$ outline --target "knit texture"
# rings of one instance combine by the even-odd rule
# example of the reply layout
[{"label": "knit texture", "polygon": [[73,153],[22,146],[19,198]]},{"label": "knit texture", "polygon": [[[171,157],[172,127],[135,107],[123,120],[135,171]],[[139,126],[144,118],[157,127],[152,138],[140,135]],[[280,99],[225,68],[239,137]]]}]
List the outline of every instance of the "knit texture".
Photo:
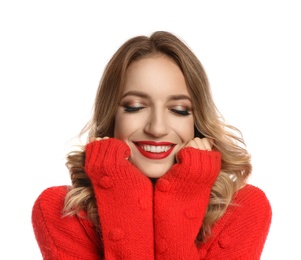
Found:
[{"label": "knit texture", "polygon": [[193,148],[184,148],[178,154],[178,159],[179,163],[175,164],[163,177],[158,180],[155,188],[154,205],[154,217],[156,230],[155,237],[156,248],[158,253],[156,259],[198,259],[198,252],[194,242],[200,229],[206,210],[209,201],[211,189],[220,171],[221,161],[221,156],[219,152],[213,151],[206,151]]},{"label": "knit texture", "polygon": [[89,143],[86,147],[86,163],[85,170],[92,182],[98,204],[99,213],[104,243],[105,259],[135,259],[148,260],[154,258],[153,219],[153,206],[152,202],[153,192],[153,187],[151,181],[144,175],[126,159],[130,154],[130,148],[123,142],[116,139],[111,139]]},{"label": "knit texture", "polygon": [[272,214],[270,204],[264,192],[258,188],[251,185],[247,185],[235,194],[234,205],[229,207],[224,215],[212,228],[212,236],[198,248],[194,245],[194,241],[199,230],[208,204],[211,188],[220,170],[221,157],[218,152],[200,150],[192,148],[183,148],[178,155],[179,163],[175,164],[165,175],[158,180],[154,189],[150,180],[146,177],[126,159],[130,154],[129,147],[123,142],[114,138],[105,140],[92,142],[86,146],[86,159],[85,170],[91,180],[94,190],[100,218],[103,238],[100,238],[93,225],[88,219],[75,216],[69,217],[62,217],[63,202],[68,190],[68,186],[61,186],[51,187],[43,191],[34,203],[32,214],[32,225],[43,259],[60,260],[129,259],[139,260],[148,259],[181,259],[185,260],[208,259],[214,259],[233,260],[238,259],[255,260],[260,258],[269,230]]}]

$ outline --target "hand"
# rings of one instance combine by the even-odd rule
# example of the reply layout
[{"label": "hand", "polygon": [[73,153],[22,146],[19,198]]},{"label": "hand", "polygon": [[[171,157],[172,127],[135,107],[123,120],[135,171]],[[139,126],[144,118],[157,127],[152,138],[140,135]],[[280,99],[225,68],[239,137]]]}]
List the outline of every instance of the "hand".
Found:
[{"label": "hand", "polygon": [[99,141],[109,139],[109,137],[107,136],[103,137],[93,137],[89,139],[89,143],[95,141]]},{"label": "hand", "polygon": [[92,173],[99,175],[101,171],[104,175],[107,170],[113,171],[113,169],[129,165],[127,158],[129,157],[131,152],[129,146],[121,140],[114,138],[110,138],[106,136],[102,138],[98,137],[94,139],[90,139],[90,142],[86,145],[85,150],[86,159],[85,160],[85,170],[89,177],[92,178]]},{"label": "hand", "polygon": [[[129,146],[123,141],[116,138],[102,137],[97,137],[90,140],[85,149],[86,155],[86,159],[85,170],[91,181],[96,198],[98,214],[101,222],[104,251],[104,259],[154,259],[153,202],[153,187],[151,181],[127,160],[131,152]],[[145,243],[140,243],[143,236]]]},{"label": "hand", "polygon": [[[156,259],[167,259],[169,254],[173,254],[174,258],[179,259],[198,259],[199,256],[194,242],[201,227],[206,211],[210,197],[210,191],[221,169],[221,154],[217,151],[212,151],[213,141],[207,138],[194,138],[187,143],[177,154],[177,163],[163,176],[156,183],[154,194],[154,203],[155,239],[157,251]],[[184,251],[186,255],[182,255]]]},{"label": "hand", "polygon": [[208,138],[203,138],[195,137],[195,138],[189,141],[184,147],[192,147],[197,149],[211,151],[213,144],[213,140]]},{"label": "hand", "polygon": [[[107,140],[111,138],[107,136],[103,137],[101,137],[91,138],[89,139],[89,143],[91,143],[95,141],[98,141]],[[124,158],[126,159],[127,161],[129,157],[129,156]]]},{"label": "hand", "polygon": [[[185,148],[191,147],[197,149],[201,150],[210,151],[212,150],[213,142],[213,140],[208,138],[202,138],[196,137],[185,144],[178,152]],[[179,164],[178,154],[176,154],[176,160]]]}]

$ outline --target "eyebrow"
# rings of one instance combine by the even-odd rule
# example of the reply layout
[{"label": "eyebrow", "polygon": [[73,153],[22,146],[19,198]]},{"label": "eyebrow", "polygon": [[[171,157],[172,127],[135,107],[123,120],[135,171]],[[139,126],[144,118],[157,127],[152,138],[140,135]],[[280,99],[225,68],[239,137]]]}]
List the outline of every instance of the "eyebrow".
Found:
[{"label": "eyebrow", "polygon": [[121,98],[123,98],[127,96],[136,96],[144,98],[150,98],[148,95],[142,92],[138,91],[130,91],[126,92],[125,94],[123,94]]},{"label": "eyebrow", "polygon": [[[123,96],[122,94],[121,100],[122,99],[128,96],[137,96],[143,98],[150,99],[150,96],[144,93],[145,92],[135,91],[130,91],[126,92]],[[167,98],[170,100],[181,100],[186,99],[190,101],[191,102],[192,102],[191,98],[189,96],[182,94],[178,94],[180,95],[171,95]]]}]

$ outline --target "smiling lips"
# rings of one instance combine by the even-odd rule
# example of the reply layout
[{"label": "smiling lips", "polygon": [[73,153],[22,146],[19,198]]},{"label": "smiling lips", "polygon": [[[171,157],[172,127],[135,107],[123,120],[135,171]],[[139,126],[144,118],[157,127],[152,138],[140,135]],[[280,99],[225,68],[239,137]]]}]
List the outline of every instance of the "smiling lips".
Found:
[{"label": "smiling lips", "polygon": [[139,142],[134,142],[137,148],[141,154],[147,158],[152,159],[163,159],[170,155],[170,154],[175,146],[175,144],[167,142],[161,142],[143,141],[137,141]]}]

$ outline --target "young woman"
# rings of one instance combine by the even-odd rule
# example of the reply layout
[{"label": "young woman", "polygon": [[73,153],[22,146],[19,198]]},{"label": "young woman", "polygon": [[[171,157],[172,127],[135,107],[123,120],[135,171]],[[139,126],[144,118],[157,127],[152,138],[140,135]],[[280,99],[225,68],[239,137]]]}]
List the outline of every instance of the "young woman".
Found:
[{"label": "young woman", "polygon": [[154,32],[150,37],[142,36],[131,38],[122,45],[113,56],[106,67],[97,92],[92,119],[83,130],[81,134],[88,132],[88,141],[81,149],[68,154],[66,163],[70,173],[72,186],[49,187],[38,197],[33,207],[32,222],[37,241],[44,259],[173,259],[259,259],[267,237],[271,221],[271,209],[269,201],[262,190],[247,183],[252,168],[249,155],[239,131],[225,122],[214,104],[205,72],[200,62],[190,49],[178,38],[170,32]]}]

